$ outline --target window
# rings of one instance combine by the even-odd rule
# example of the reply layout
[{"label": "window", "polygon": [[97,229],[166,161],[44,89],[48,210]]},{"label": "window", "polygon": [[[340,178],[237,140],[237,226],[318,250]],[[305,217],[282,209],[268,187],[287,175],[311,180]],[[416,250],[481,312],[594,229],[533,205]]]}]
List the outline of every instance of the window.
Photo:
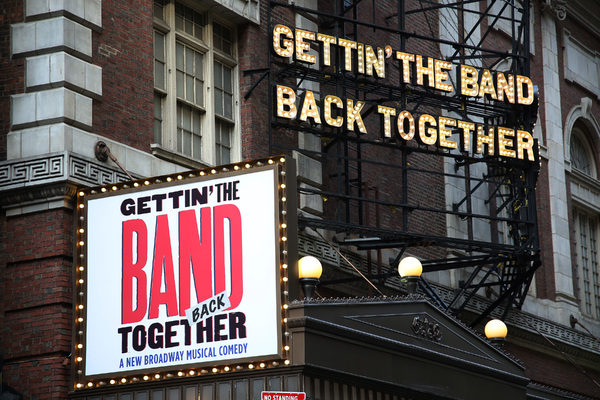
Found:
[{"label": "window", "polygon": [[570,146],[571,167],[592,177],[596,177],[596,170],[595,165],[591,151],[591,146],[585,138],[583,132],[579,129],[575,128],[572,132]]},{"label": "window", "polygon": [[154,135],[156,144],[152,146],[155,155],[191,166],[199,166],[225,164],[240,160],[240,148],[237,100],[238,92],[237,65],[234,28],[215,18],[210,12],[192,8],[173,0],[154,0],[154,19],[155,23],[154,42]]},{"label": "window", "polygon": [[589,317],[600,319],[600,267],[598,258],[600,231],[600,215],[598,211],[597,200],[600,196],[598,189],[597,172],[593,149],[588,130],[581,122],[576,122],[571,132],[569,153],[572,172],[579,172],[571,174],[571,194],[575,204],[573,211],[573,222],[574,232],[576,272],[581,312]]},{"label": "window", "polygon": [[[515,2],[488,0],[487,4],[490,12],[488,19],[489,23],[494,25],[494,27],[512,37],[514,34],[518,34],[518,32],[513,32],[512,20],[516,21],[514,29],[518,30],[519,26],[523,19],[523,13],[522,2]],[[534,7],[529,7],[529,28],[530,32],[529,39],[530,39],[529,50],[531,54],[535,54],[535,45],[534,24],[535,20],[534,13]]]},{"label": "window", "polygon": [[599,226],[597,217],[581,210],[574,210],[575,227],[576,229],[577,255],[576,260],[577,264],[581,306],[582,312],[591,317],[600,319],[600,285],[598,251],[598,230]]},{"label": "window", "polygon": [[232,70],[225,65],[215,61],[214,66],[214,72],[215,78],[214,85],[215,107],[216,120],[215,124],[216,154],[216,160],[217,164],[226,164],[231,162],[231,155],[232,133],[234,128],[233,117],[233,101]]}]

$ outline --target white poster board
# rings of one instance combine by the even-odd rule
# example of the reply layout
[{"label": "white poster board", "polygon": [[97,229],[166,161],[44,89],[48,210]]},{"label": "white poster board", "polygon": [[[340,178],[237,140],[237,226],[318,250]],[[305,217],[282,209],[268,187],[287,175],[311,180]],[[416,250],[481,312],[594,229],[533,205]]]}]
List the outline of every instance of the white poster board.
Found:
[{"label": "white poster board", "polygon": [[279,261],[280,244],[278,215],[279,211],[278,178],[276,165],[236,173],[227,173],[208,178],[189,179],[87,196],[85,202],[86,228],[85,259],[85,339],[83,343],[84,375],[88,377],[124,375],[149,371],[171,370],[192,365],[215,365],[249,360],[281,357],[281,291]]}]

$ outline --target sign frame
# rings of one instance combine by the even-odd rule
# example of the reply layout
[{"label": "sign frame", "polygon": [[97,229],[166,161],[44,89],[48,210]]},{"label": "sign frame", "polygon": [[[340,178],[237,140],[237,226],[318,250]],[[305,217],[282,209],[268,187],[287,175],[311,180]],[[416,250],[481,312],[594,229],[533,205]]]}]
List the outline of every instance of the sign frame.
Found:
[{"label": "sign frame", "polygon": [[[284,155],[270,158],[78,190],[76,218],[75,324],[73,346],[74,389],[289,365],[289,342],[287,336],[287,307],[291,293],[297,293],[296,265],[297,263],[296,183],[295,160]],[[112,305],[110,298],[94,285],[115,270],[114,262],[106,264],[107,271],[100,271],[100,265],[105,262],[99,258],[111,257],[114,261],[120,243],[123,245],[119,256],[125,260],[125,236],[121,231],[120,240],[112,238],[98,226],[104,227],[105,222],[121,213],[119,222],[106,222],[107,226],[124,226],[129,217],[139,221],[141,216],[163,221],[182,221],[181,212],[192,211],[201,219],[200,208],[210,208],[212,214],[218,207],[225,210],[239,209],[239,220],[245,219],[252,222],[238,224],[242,226],[238,231],[234,219],[226,216],[222,220],[226,239],[237,233],[244,245],[266,249],[266,262],[246,248],[238,252],[232,249],[236,244],[226,243],[221,248],[223,273],[217,273],[215,243],[211,244],[211,289],[217,300],[217,286],[221,285],[230,295],[226,304],[237,293],[229,313],[215,307],[214,314],[204,316],[205,319],[219,318],[219,322],[210,322],[220,328],[223,337],[235,333],[229,340],[242,339],[242,333],[247,342],[230,345],[223,355],[213,346],[212,354],[208,346],[207,321],[203,333],[198,333],[198,325],[186,321],[182,306],[203,306],[194,300],[198,281],[193,274],[199,272],[190,264],[188,282],[191,282],[190,303],[181,300],[184,297],[177,282],[178,301],[177,314],[169,310],[169,304],[161,303],[151,307],[160,317],[153,326],[153,342],[156,345],[159,332],[162,345],[177,345],[170,349],[164,347],[152,356],[161,362],[149,364],[129,365],[121,359],[121,367],[97,367],[106,352],[99,344],[102,344],[104,324],[93,319],[103,312],[100,298]],[[142,337],[144,346],[150,343],[148,304],[145,304],[142,325],[125,325],[124,281],[133,285],[133,304],[146,287],[144,296],[151,292],[156,298],[168,291],[168,268],[164,257],[159,264],[153,264],[156,236],[165,231],[155,226],[148,227],[148,260],[136,253],[141,245],[135,245],[129,266],[144,262],[130,280],[123,277],[126,268],[121,265],[121,279],[106,278],[110,289],[121,282],[121,351],[131,352],[135,341],[140,349]],[[249,321],[253,314],[258,321],[266,314],[267,340],[264,349],[260,343],[256,351],[246,351],[254,339],[258,344],[256,323]],[[189,188],[202,187],[204,196],[193,204],[190,201]],[[175,208],[175,200],[164,194],[182,191],[181,203]],[[187,350],[199,349],[203,358],[191,358]],[[180,282],[178,266],[183,271],[175,259],[171,268],[176,271],[175,281]],[[265,313],[263,306],[253,306],[254,301],[269,304],[272,309]],[[268,282],[252,289],[266,272]],[[153,278],[161,277],[161,284],[151,288]],[[256,221],[261,218],[274,223],[261,226]],[[185,246],[170,240],[171,249]],[[107,238],[107,246],[98,243],[101,237]],[[168,362],[163,362],[162,354],[172,356]],[[209,299],[205,299],[205,310],[210,309]],[[135,240],[146,237],[131,233]],[[229,193],[222,190],[229,181]],[[160,200],[145,201],[153,195]],[[262,190],[251,190],[256,183]],[[265,233],[266,240],[260,240],[260,233]],[[232,346],[239,345],[239,355]],[[272,295],[258,296],[261,291]],[[175,235],[167,229],[169,238]],[[231,182],[236,185],[233,195]],[[138,306],[129,311],[140,311]],[[219,285],[217,275],[223,278]],[[135,199],[143,198],[138,205]]]}]

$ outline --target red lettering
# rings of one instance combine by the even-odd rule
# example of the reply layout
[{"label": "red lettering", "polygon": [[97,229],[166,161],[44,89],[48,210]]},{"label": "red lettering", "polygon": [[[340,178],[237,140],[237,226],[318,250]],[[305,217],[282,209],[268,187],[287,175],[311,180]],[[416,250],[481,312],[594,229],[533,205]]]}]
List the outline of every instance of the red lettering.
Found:
[{"label": "red lettering", "polygon": [[179,296],[180,308],[180,316],[185,316],[185,310],[190,308],[191,295],[190,291],[191,285],[191,273],[193,273],[196,293],[198,304],[212,296],[212,277],[210,265],[212,261],[211,243],[211,216],[209,207],[205,207],[200,210],[200,234],[196,215],[196,211],[192,209],[179,212],[179,282],[180,292]]},{"label": "red lettering", "polygon": [[[179,271],[178,288],[175,276],[168,215],[157,215],[150,287],[148,294],[148,277],[144,269],[147,263],[149,241],[146,223],[140,219],[134,219],[123,222],[122,287],[122,324],[140,323],[148,311],[148,319],[158,319],[161,305],[166,306],[167,316],[185,316],[185,311],[191,307],[191,302],[200,303],[222,292],[229,291],[230,309],[235,309],[241,302],[243,295],[242,223],[240,210],[235,204],[226,204],[213,207],[205,207],[199,210],[195,209],[184,210],[178,213]],[[196,301],[192,301],[192,286],[196,294]]]},{"label": "red lettering", "polygon": [[[168,219],[167,215],[158,215],[157,219],[152,277],[150,300],[149,315],[149,319],[158,318],[159,310],[159,306],[164,303],[167,307],[167,313],[169,317],[178,315],[176,286],[175,281],[170,237]],[[161,291],[163,280],[165,284],[165,292]]]},{"label": "red lettering", "polygon": [[[215,252],[214,256],[215,260],[215,295],[226,290],[226,241],[230,244],[229,248],[231,288],[229,299],[231,307],[227,309],[235,309],[241,301],[243,293],[242,240],[241,214],[237,206],[230,204],[225,204],[214,207],[214,244]],[[226,239],[225,220],[229,221],[229,235]]]},{"label": "red lettering", "polygon": [[[123,271],[122,290],[122,324],[135,323],[141,321],[145,315],[147,307],[147,295],[146,291],[147,283],[147,278],[143,268],[145,267],[147,259],[147,230],[144,221],[140,219],[123,221],[122,231],[123,235],[123,243],[122,266]],[[134,284],[136,287],[135,300],[135,310],[134,307]]]}]

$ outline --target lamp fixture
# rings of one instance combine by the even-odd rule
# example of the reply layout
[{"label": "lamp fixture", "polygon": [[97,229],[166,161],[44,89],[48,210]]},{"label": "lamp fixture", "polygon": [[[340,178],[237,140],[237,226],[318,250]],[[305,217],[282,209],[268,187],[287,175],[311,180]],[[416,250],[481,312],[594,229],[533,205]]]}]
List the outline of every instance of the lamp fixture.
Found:
[{"label": "lamp fixture", "polygon": [[398,266],[398,272],[400,276],[402,281],[406,283],[407,287],[407,291],[409,295],[415,294],[417,289],[417,285],[423,270],[421,262],[417,258],[408,256],[402,259]]},{"label": "lamp fixture", "polygon": [[314,295],[317,286],[319,282],[319,279],[322,273],[322,266],[320,261],[316,258],[312,256],[306,256],[301,259],[298,262],[299,279],[306,299],[311,299]]},{"label": "lamp fixture", "polygon": [[505,323],[499,319],[493,319],[488,322],[485,326],[484,331],[487,338],[493,343],[500,348],[502,348],[506,338],[507,334],[507,327]]}]

